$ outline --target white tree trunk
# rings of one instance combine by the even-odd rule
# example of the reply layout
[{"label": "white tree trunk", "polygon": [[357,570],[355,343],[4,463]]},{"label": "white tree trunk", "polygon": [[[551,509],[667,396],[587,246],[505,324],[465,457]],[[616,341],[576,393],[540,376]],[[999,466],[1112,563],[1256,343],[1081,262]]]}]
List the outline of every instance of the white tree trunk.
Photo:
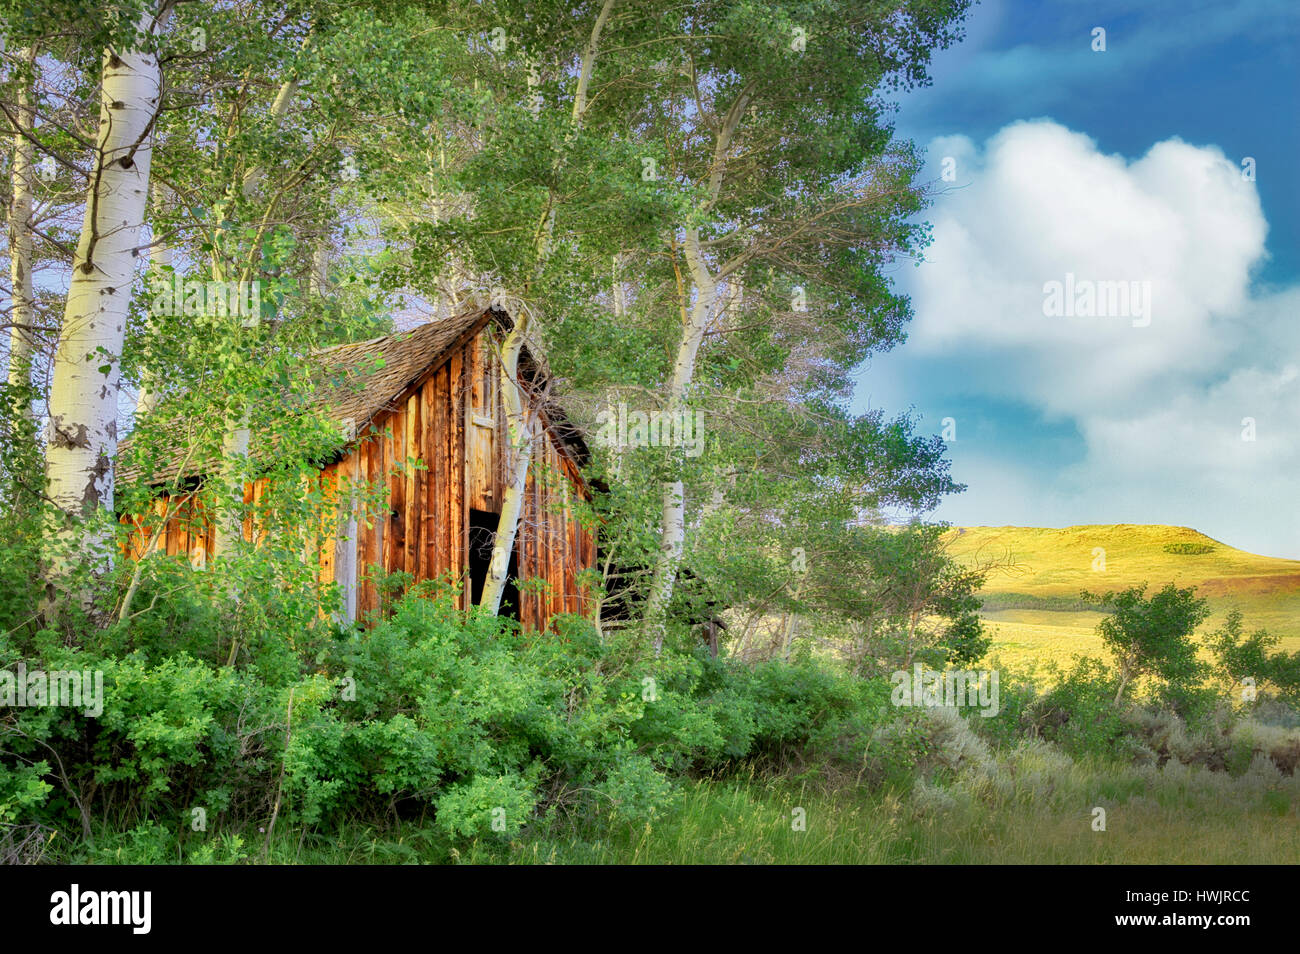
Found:
[{"label": "white tree trunk", "polygon": [[[698,231],[691,229],[686,232],[685,253],[692,277],[695,295],[683,327],[676,355],[666,410],[669,415],[684,413],[699,351],[716,302],[719,287],[709,272],[700,250]],[[685,494],[683,481],[679,479],[665,484],[662,497],[661,542],[647,602],[647,620],[651,623],[655,652],[661,650],[664,634],[662,619],[671,598],[685,538]]]},{"label": "white tree trunk", "polygon": [[[161,95],[161,69],[156,55],[139,50],[107,50],[103,58],[99,133],[82,230],[75,256],[63,322],[54,361],[46,460],[47,494],[63,514],[46,538],[50,584],[56,588],[75,562],[89,562],[96,573],[104,571],[112,560],[107,531],[86,519],[113,507],[120,358],[148,193],[153,125]],[[141,33],[153,34],[160,25],[150,12],[136,26]]]},{"label": "white tree trunk", "polygon": [[[731,271],[725,267],[716,275],[710,271],[701,247],[698,227],[689,227],[685,230],[684,253],[692,282],[686,293],[695,293],[684,323],[675,361],[667,408],[670,414],[684,412],[698,353],[717,303],[720,279]],[[671,598],[685,537],[685,512],[684,483],[679,479],[664,486],[661,522],[661,545],[653,575],[646,616],[651,629],[656,654],[661,650],[664,635],[663,616]],[[705,199],[698,211],[708,213],[719,198],[727,168],[729,152],[752,93],[751,83],[737,95],[716,133]]]},{"label": "white tree trunk", "polygon": [[[536,412],[531,399],[525,394],[518,376],[519,359],[528,336],[531,316],[525,303],[518,311],[514,324],[503,343],[501,384],[506,412],[508,441],[507,481],[494,542],[493,553],[479,605],[495,615],[499,612],[501,600],[507,580],[510,558],[515,547],[535,438],[533,422]],[[614,6],[614,0],[605,0],[590,33],[580,66],[571,118],[570,134],[580,128],[589,102],[588,92],[599,50],[600,37]],[[552,206],[540,235],[538,273],[549,255],[556,211]]]},{"label": "white tree trunk", "polygon": [[[10,348],[8,382],[12,388],[30,387],[32,358],[34,347],[35,310],[32,271],[33,259],[32,221],[35,187],[34,143],[23,133],[32,129],[35,120],[28,80],[24,76],[17,93],[16,128],[14,135],[14,151],[11,169],[12,200],[8,216],[12,297]],[[31,51],[22,51],[18,57],[35,66]],[[29,401],[23,410],[29,420],[34,418],[33,405]]]},{"label": "white tree trunk", "polygon": [[526,491],[526,484],[533,451],[534,430],[531,403],[519,380],[519,361],[527,336],[529,321],[522,309],[516,321],[507,335],[502,348],[500,377],[506,416],[507,434],[507,480],[490,563],[479,605],[494,615],[498,614],[507,579],[511,555],[514,549]]}]

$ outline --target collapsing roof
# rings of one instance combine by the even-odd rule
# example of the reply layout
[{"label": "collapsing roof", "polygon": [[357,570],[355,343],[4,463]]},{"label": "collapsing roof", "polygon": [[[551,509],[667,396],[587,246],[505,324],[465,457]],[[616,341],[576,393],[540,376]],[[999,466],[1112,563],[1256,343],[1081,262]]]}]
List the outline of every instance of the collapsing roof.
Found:
[{"label": "collapsing roof", "polygon": [[[312,391],[295,393],[285,406],[339,425],[338,453],[379,413],[394,408],[394,401],[457,346],[492,322],[509,329],[512,319],[500,309],[475,306],[461,312],[408,330],[364,341],[322,348],[304,359],[321,373],[311,375],[315,385]],[[215,472],[220,466],[220,448],[206,447],[196,452],[195,441],[181,439],[190,422],[178,420],[164,425],[176,435],[159,461],[154,461],[147,474],[152,484],[166,482],[182,474],[197,478]],[[543,408],[551,430],[582,462],[588,457],[584,440],[555,405],[549,403]],[[130,436],[121,444],[119,479],[129,481],[147,475],[140,462],[129,459]],[[250,456],[272,456],[254,440]]]}]

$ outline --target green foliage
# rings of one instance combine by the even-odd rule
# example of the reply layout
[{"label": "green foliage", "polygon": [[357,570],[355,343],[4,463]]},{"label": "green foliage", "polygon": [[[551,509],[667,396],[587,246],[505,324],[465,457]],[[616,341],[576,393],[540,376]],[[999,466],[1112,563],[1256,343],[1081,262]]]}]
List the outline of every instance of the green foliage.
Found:
[{"label": "green foliage", "polygon": [[1248,635],[1244,631],[1244,616],[1239,610],[1232,610],[1221,628],[1209,636],[1207,644],[1231,693],[1239,698],[1244,698],[1243,691],[1248,684],[1258,691],[1268,688],[1292,703],[1300,701],[1300,653],[1271,652],[1278,642],[1278,638],[1262,628]]},{"label": "green foliage", "polygon": [[630,752],[626,757],[614,764],[604,779],[596,786],[595,791],[607,800],[609,813],[614,820],[631,823],[649,823],[673,808],[677,800],[677,793],[672,784],[647,756]]},{"label": "green foliage", "polygon": [[903,527],[853,527],[832,560],[821,559],[811,572],[814,600],[824,601],[829,613],[822,627],[847,639],[853,663],[859,673],[884,675],[919,661],[933,668],[966,667],[985,656],[990,642],[979,616],[982,572],[961,566],[949,557],[940,541],[946,526],[916,522]]},{"label": "green foliage", "polygon": [[48,761],[39,761],[30,764],[10,765],[0,764],[0,830],[34,814],[44,805],[53,786],[43,778],[52,770]]},{"label": "green foliage", "polygon": [[1034,721],[1038,714],[1041,692],[1032,680],[1024,678],[1000,665],[999,659],[994,658],[990,666],[999,672],[999,687],[998,710],[995,715],[974,717],[969,720],[973,729],[998,749],[1012,749],[1027,737],[1037,731]]},{"label": "green foliage", "polygon": [[1189,542],[1167,543],[1162,548],[1164,552],[1172,554],[1183,555],[1201,555],[1213,552],[1216,548],[1210,544],[1204,544]]},{"label": "green foliage", "polygon": [[451,785],[437,801],[437,819],[439,826],[452,836],[467,839],[497,835],[507,837],[518,832],[532,817],[537,799],[535,783],[516,775],[486,776],[477,775],[468,780]]},{"label": "green foliage", "polygon": [[1197,684],[1205,672],[1203,664],[1199,662],[1192,636],[1197,626],[1207,618],[1210,612],[1206,600],[1196,596],[1194,588],[1179,588],[1171,583],[1147,599],[1145,584],[1099,596],[1084,592],[1085,600],[1109,606],[1112,613],[1098,624],[1097,631],[1117,661],[1119,672],[1116,700],[1132,689],[1136,679],[1150,677],[1167,692],[1176,694]]},{"label": "green foliage", "polygon": [[[35,631],[9,647],[8,659],[23,658],[31,668],[99,671],[103,679],[103,712],[97,715],[64,708],[25,708],[8,713],[0,789],[5,825],[34,822],[69,833],[97,827],[111,804],[116,835],[98,846],[99,856],[131,860],[237,858],[242,845],[216,845],[185,827],[199,809],[213,828],[237,832],[276,824],[326,828],[391,809],[406,817],[431,812],[452,844],[480,838],[508,840],[553,811],[598,813],[614,821],[642,823],[659,817],[673,806],[681,773],[727,771],[746,762],[776,771],[821,762],[858,764],[885,714],[888,691],[882,682],[856,679],[812,662],[745,665],[667,650],[656,659],[619,640],[601,643],[585,620],[562,617],[551,634],[525,633],[508,620],[453,609],[448,591],[424,583],[412,589],[365,633],[320,625],[315,636],[298,630],[293,613],[266,616],[254,651],[227,666],[222,649],[191,655],[197,632],[232,613],[219,597],[170,602],[158,622],[151,611],[68,647],[51,631]],[[159,627],[182,634],[176,646],[168,647]]]},{"label": "green foliage", "polygon": [[1067,671],[1054,671],[1054,684],[1028,712],[1032,733],[1059,744],[1068,753],[1076,757],[1088,756],[1129,759],[1137,749],[1122,712],[1114,702],[1119,679],[1104,662],[1093,657],[1079,657]]}]

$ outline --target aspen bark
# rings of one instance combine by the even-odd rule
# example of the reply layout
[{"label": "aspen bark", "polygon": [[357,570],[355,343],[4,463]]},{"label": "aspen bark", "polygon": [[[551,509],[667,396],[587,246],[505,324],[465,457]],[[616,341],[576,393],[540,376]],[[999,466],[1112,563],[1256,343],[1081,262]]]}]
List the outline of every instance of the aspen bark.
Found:
[{"label": "aspen bark", "polygon": [[503,343],[501,357],[501,386],[507,426],[507,480],[490,563],[479,605],[494,615],[498,613],[507,580],[511,554],[514,548],[525,496],[527,477],[533,452],[534,430],[530,402],[519,380],[519,363],[528,332],[529,320],[522,310]]},{"label": "aspen bark", "polygon": [[[510,560],[516,541],[533,451],[535,410],[531,397],[525,394],[518,376],[519,359],[528,336],[531,316],[527,305],[522,305],[514,324],[503,343],[501,384],[506,412],[508,441],[507,481],[493,547],[493,552],[479,605],[497,616],[507,579]],[[588,92],[598,53],[601,35],[614,6],[614,0],[605,0],[594,24],[583,52],[571,116],[570,134],[580,128],[589,102]],[[554,228],[555,210],[552,206],[541,228],[539,238],[538,272],[549,255],[551,234]]]},{"label": "aspen bark", "polygon": [[[148,11],[137,24],[138,37],[132,49],[109,49],[103,56],[99,131],[80,239],[76,249],[64,317],[54,359],[46,458],[47,493],[59,512],[45,539],[49,590],[59,589],[76,563],[88,563],[94,573],[103,573],[111,563],[109,532],[103,523],[90,519],[112,509],[114,497],[114,462],[118,445],[117,416],[121,352],[148,192],[153,126],[161,95],[161,67],[155,54],[138,48],[146,37],[154,36],[161,23]],[[87,606],[91,594],[80,594]]]},{"label": "aspen bark", "polygon": [[[695,296],[683,325],[668,395],[666,410],[670,416],[685,412],[698,354],[718,296],[717,284],[703,259],[697,230],[686,230],[685,253],[695,289]],[[679,479],[665,484],[663,489],[661,515],[661,542],[647,602],[647,619],[651,625],[654,649],[659,653],[664,637],[662,619],[672,595],[685,537],[685,490],[683,481]]]},{"label": "aspen bark", "polygon": [[[719,297],[719,280],[731,270],[725,267],[716,274],[711,272],[702,250],[698,227],[686,227],[684,231],[684,252],[692,286],[686,290],[682,301],[690,300],[691,304],[684,317],[666,407],[670,415],[685,411],[699,350]],[[666,482],[663,490],[661,518],[661,543],[653,574],[646,614],[656,655],[661,649],[664,637],[663,618],[671,597],[683,549],[685,534],[685,490],[683,480]],[[720,196],[729,153],[752,92],[752,84],[739,93],[717,130],[709,171],[707,195],[698,210],[702,213],[710,212]]]},{"label": "aspen bark", "polygon": [[[11,180],[12,199],[8,215],[12,304],[8,382],[13,389],[30,387],[34,345],[35,309],[32,271],[33,259],[33,242],[32,221],[35,187],[35,158],[33,142],[25,134],[35,125],[31,89],[25,76],[18,89]],[[20,52],[20,57],[34,68],[34,49]],[[28,400],[22,411],[29,421],[34,419],[33,403]]]}]

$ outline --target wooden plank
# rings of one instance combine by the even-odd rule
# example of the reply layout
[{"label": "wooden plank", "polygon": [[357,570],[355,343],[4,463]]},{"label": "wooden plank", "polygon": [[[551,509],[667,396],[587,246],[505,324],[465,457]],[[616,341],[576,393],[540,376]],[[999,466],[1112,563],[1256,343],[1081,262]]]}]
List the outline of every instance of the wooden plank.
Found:
[{"label": "wooden plank", "polygon": [[536,581],[543,576],[544,555],[546,543],[544,523],[539,512],[538,484],[535,469],[530,468],[526,480],[526,502],[524,508],[530,526],[533,530],[533,542],[528,577],[534,583],[533,590],[528,600],[529,610],[529,618],[526,624],[531,628],[540,630],[544,622],[542,596],[536,585]]},{"label": "wooden plank", "polygon": [[339,522],[338,508],[339,504],[339,474],[338,463],[326,465],[321,471],[319,483],[321,488],[320,503],[321,508],[316,553],[318,561],[318,583],[328,584],[334,581]]},{"label": "wooden plank", "polygon": [[543,474],[548,514],[548,526],[550,530],[551,548],[548,560],[548,581],[550,585],[548,600],[548,611],[551,619],[563,611],[564,545],[563,513],[555,482],[555,458],[550,448],[549,442],[545,442],[547,448],[546,469]]},{"label": "wooden plank", "polygon": [[538,506],[545,534],[544,547],[542,553],[541,573],[544,583],[541,595],[542,604],[541,608],[542,628],[547,629],[553,615],[555,569],[554,568],[556,543],[554,529],[554,512],[548,486],[545,456],[541,455],[543,466],[537,473]]},{"label": "wooden plank", "polygon": [[576,554],[578,545],[577,530],[572,518],[572,514],[566,500],[564,519],[565,542],[564,559],[564,591],[563,612],[574,613],[578,612],[576,588]]},{"label": "wooden plank", "polygon": [[206,535],[205,540],[208,559],[212,558],[216,551],[217,523],[216,519],[212,519],[207,522]]},{"label": "wooden plank", "polygon": [[[390,515],[387,478],[390,462],[388,451],[388,443],[382,433],[389,425],[391,419],[385,414],[380,423],[380,431],[373,443],[372,473],[376,491],[380,495],[372,530],[373,538],[373,547],[371,558],[374,568],[383,569],[385,565],[383,559]],[[373,610],[379,610],[381,606],[381,598],[378,586],[376,586]]]},{"label": "wooden plank", "polygon": [[152,552],[165,552],[166,540],[166,529],[163,518],[168,505],[166,495],[162,495],[152,504],[152,511],[148,529],[148,535],[145,539],[146,544],[152,538],[153,534],[159,527],[163,528],[158,539],[154,542]]},{"label": "wooden plank", "polygon": [[420,502],[420,562],[419,579],[426,580],[434,578],[437,574],[435,554],[436,544],[436,526],[433,520],[432,502],[436,489],[436,439],[434,422],[436,405],[436,374],[426,381],[420,391],[421,423],[423,434],[421,441],[425,457],[426,471],[423,477],[423,491]]},{"label": "wooden plank", "polygon": [[386,465],[385,485],[388,489],[388,506],[385,512],[386,519],[383,552],[383,566],[387,572],[404,571],[405,558],[405,408],[390,415],[388,422],[388,432],[383,440]]},{"label": "wooden plank", "polygon": [[501,416],[493,413],[500,396],[492,387],[491,363],[494,359],[486,329],[472,343],[464,388],[469,398],[466,427],[468,438],[466,455],[470,468],[470,507],[489,512],[500,512],[503,490],[499,477],[503,465],[501,459],[505,446],[499,432]]},{"label": "wooden plank", "polygon": [[422,499],[419,463],[422,459],[419,392],[409,397],[406,403],[404,426],[404,443],[406,458],[404,472],[404,494],[405,510],[403,518],[404,534],[404,569],[413,576],[415,582],[419,582],[419,561],[421,526],[419,505]]},{"label": "wooden plank", "polygon": [[191,498],[191,513],[192,519],[189,550],[191,567],[197,570],[206,569],[209,553],[208,536],[211,531],[211,524],[204,499],[195,491]]},{"label": "wooden plank", "polygon": [[176,554],[188,557],[190,549],[190,532],[189,528],[191,517],[191,510],[192,494],[182,497],[177,507],[176,545]]},{"label": "wooden plank", "polygon": [[540,529],[541,543],[539,558],[538,572],[543,584],[539,593],[539,629],[545,629],[551,615],[551,595],[548,586],[553,577],[552,563],[554,544],[550,518],[549,501],[545,484],[545,459],[544,454],[534,461],[532,469],[535,476],[535,491],[537,498],[537,517]]},{"label": "wooden plank", "polygon": [[458,608],[467,609],[472,594],[468,590],[468,509],[466,505],[465,452],[465,438],[466,430],[463,400],[464,386],[464,365],[462,356],[459,352],[453,355],[448,365],[448,379],[446,397],[448,412],[448,439],[447,444],[448,466],[448,568],[452,577],[462,583],[462,591],[457,600]]},{"label": "wooden plank", "polygon": [[166,545],[164,551],[167,556],[173,556],[177,555],[180,532],[179,527],[179,520],[177,512],[178,504],[169,498],[168,503],[168,511],[166,526]]},{"label": "wooden plank", "polygon": [[[458,381],[449,364],[442,398],[443,444],[440,450],[445,480],[443,495],[439,503],[439,520],[442,525],[443,567],[448,579],[455,580],[459,578],[459,568],[458,561],[460,520],[454,515],[463,498],[455,480],[460,472],[456,462],[458,425],[456,418],[457,403],[455,399]],[[456,603],[458,607],[465,605],[462,597],[458,597]]]},{"label": "wooden plank", "polygon": [[553,594],[555,543],[553,528],[553,510],[547,484],[547,460],[543,447],[537,447],[537,457],[534,462],[538,500],[539,519],[543,532],[543,545],[540,556],[540,574],[545,584],[541,593],[541,605],[540,612],[543,629],[547,627],[553,614]]},{"label": "wooden plank", "polygon": [[433,473],[427,500],[426,525],[429,529],[430,569],[434,577],[440,577],[448,568],[446,535],[448,530],[441,513],[447,490],[446,451],[447,410],[445,396],[447,385],[447,372],[442,370],[432,379],[431,404],[431,455],[433,459]]},{"label": "wooden plank", "polygon": [[493,437],[494,444],[499,450],[494,460],[495,465],[491,473],[492,494],[499,507],[502,503],[508,482],[508,472],[510,468],[510,442],[505,408],[503,382],[504,373],[494,351],[489,351],[488,359],[491,363],[488,378],[493,387],[492,395],[493,413],[496,425]]},{"label": "wooden plank", "polygon": [[531,516],[530,481],[526,478],[519,526],[517,532],[517,578],[520,588],[520,597],[518,611],[520,624],[527,628],[531,619],[530,598],[524,591],[524,584],[531,578],[536,544],[536,535]]},{"label": "wooden plank", "polygon": [[362,619],[377,607],[376,589],[371,569],[377,558],[376,554],[378,537],[375,526],[379,523],[377,509],[372,500],[375,486],[376,456],[376,441],[374,433],[368,433],[361,447],[361,480],[366,503],[362,510],[363,518],[358,530],[358,579],[359,591],[358,616]]},{"label": "wooden plank", "polygon": [[534,479],[535,511],[539,530],[539,541],[537,574],[542,584],[539,588],[538,597],[537,622],[539,631],[545,629],[549,619],[549,596],[546,584],[550,580],[549,561],[552,545],[547,509],[547,501],[544,484],[544,477],[541,471],[533,467]]}]

